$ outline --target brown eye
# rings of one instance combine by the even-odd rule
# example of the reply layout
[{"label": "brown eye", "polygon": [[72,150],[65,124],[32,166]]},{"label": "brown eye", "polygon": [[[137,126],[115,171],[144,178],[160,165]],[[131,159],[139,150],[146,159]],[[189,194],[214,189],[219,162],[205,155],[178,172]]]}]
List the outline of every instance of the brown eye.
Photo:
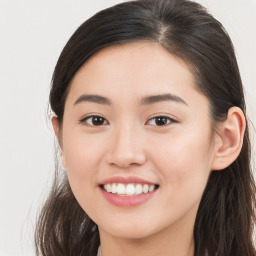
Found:
[{"label": "brown eye", "polygon": [[92,126],[99,126],[108,124],[107,120],[104,118],[100,116],[91,116],[87,117],[80,121],[83,123],[85,122],[87,125]]},{"label": "brown eye", "polygon": [[157,126],[165,126],[170,124],[171,123],[172,123],[176,121],[170,118],[171,117],[163,116],[159,116],[157,117],[151,118],[147,123],[147,124]]}]

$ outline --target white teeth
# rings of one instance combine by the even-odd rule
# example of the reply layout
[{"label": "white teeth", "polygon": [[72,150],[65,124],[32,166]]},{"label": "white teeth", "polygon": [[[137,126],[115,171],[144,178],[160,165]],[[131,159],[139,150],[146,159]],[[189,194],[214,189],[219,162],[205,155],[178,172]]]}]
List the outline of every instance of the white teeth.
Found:
[{"label": "white teeth", "polygon": [[116,184],[113,183],[112,186],[112,193],[117,193],[117,188]]},{"label": "white teeth", "polygon": [[104,188],[107,192],[111,192],[112,190],[112,188],[111,184],[106,184],[105,183]]},{"label": "white teeth", "polygon": [[142,185],[141,184],[137,184],[135,189],[136,193],[135,191],[136,194],[141,194],[142,192]]},{"label": "white teeth", "polygon": [[149,188],[149,187],[146,183],[143,187],[143,193],[147,193]]},{"label": "white teeth", "polygon": [[133,184],[128,184],[126,187],[126,195],[134,195],[135,193],[135,188]]},{"label": "white teeth", "polygon": [[155,188],[155,186],[154,185],[150,185],[149,188],[149,192],[152,192]]},{"label": "white teeth", "polygon": [[117,187],[117,194],[125,194],[126,190],[125,189],[125,185],[123,184],[118,184]]},{"label": "white teeth", "polygon": [[114,184],[106,184],[103,186],[104,188],[107,192],[125,196],[125,195],[129,196],[134,195],[138,195],[144,193],[152,192],[155,188],[155,185],[151,185],[145,184],[144,185],[140,184],[128,184],[126,185],[121,183],[117,184],[113,183]]}]

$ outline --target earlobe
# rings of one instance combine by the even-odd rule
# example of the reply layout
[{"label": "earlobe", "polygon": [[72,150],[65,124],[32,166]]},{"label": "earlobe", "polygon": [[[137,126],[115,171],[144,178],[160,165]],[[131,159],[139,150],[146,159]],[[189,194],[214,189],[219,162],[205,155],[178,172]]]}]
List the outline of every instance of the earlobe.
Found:
[{"label": "earlobe", "polygon": [[227,117],[225,121],[221,123],[217,128],[216,135],[216,139],[214,152],[214,156],[211,168],[213,170],[221,170],[227,167],[233,163],[236,159],[240,153],[243,144],[243,140],[244,134],[246,127],[246,122],[245,117],[241,109],[237,107],[233,107],[229,109]]},{"label": "earlobe", "polygon": [[57,117],[55,116],[53,116],[51,120],[52,122],[53,127],[55,135],[58,141],[59,146],[62,150],[61,132],[60,129],[60,125]]},{"label": "earlobe", "polygon": [[65,158],[63,154],[63,152],[61,152],[61,163],[63,168],[66,169],[66,163]]},{"label": "earlobe", "polygon": [[60,131],[59,126],[59,122],[56,116],[53,116],[51,120],[52,122],[52,124],[56,138],[59,140],[59,129]]}]

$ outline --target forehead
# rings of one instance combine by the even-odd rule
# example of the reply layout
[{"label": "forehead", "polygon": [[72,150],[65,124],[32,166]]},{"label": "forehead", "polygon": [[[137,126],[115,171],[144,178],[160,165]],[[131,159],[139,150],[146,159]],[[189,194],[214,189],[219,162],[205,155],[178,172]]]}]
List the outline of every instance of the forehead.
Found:
[{"label": "forehead", "polygon": [[151,95],[156,94],[167,93],[167,92],[180,95],[180,96],[193,98],[193,95],[199,94],[196,89],[196,85],[194,77],[187,64],[180,59],[172,55],[158,43],[148,42],[134,42],[126,44],[111,46],[101,50],[90,58],[79,70],[74,77],[72,81],[69,96],[73,99],[83,93],[89,93],[102,94],[108,97],[114,97],[116,94],[118,97],[127,96],[142,97],[147,94]]}]

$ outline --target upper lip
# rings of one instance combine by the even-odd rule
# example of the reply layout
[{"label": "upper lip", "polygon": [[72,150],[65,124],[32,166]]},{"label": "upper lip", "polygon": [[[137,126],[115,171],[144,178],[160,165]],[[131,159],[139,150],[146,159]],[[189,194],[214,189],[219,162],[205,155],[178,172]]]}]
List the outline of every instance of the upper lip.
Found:
[{"label": "upper lip", "polygon": [[128,184],[137,183],[141,184],[156,185],[156,183],[148,181],[144,179],[134,176],[128,176],[126,177],[122,176],[115,176],[108,178],[100,182],[100,186],[101,185],[112,183],[119,183]]}]

